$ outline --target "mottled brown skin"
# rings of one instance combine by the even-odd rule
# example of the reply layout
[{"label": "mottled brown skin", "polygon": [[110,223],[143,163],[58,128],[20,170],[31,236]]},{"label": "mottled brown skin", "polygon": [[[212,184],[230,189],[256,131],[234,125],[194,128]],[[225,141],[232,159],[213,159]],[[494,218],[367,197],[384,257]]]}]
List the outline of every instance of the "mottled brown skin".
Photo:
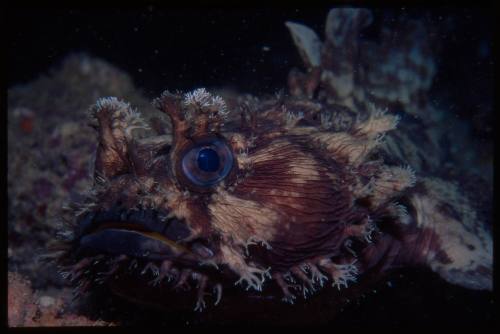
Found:
[{"label": "mottled brown skin", "polygon": [[[197,309],[203,308],[205,290],[209,283],[219,298],[226,276],[236,278],[258,291],[262,289],[265,279],[271,277],[283,291],[285,300],[292,302],[295,297],[287,280],[291,275],[302,281],[303,289],[313,290],[329,278],[339,288],[356,279],[358,274],[383,262],[385,268],[392,265],[396,256],[407,262],[417,262],[428,251],[425,247],[404,259],[405,239],[393,234],[386,235],[378,229],[390,229],[403,218],[394,201],[413,185],[413,173],[408,169],[387,166],[371,155],[378,134],[395,126],[396,118],[379,112],[345,132],[320,131],[312,111],[308,111],[299,101],[278,100],[251,116],[244,107],[232,116],[240,121],[239,127],[220,130],[221,115],[208,116],[204,108],[183,103],[182,96],[165,93],[155,102],[158,108],[169,115],[173,126],[172,142],[159,138],[136,140],[128,127],[132,119],[138,127],[138,118],[126,103],[110,99],[100,100],[90,111],[98,120],[99,143],[95,165],[95,199],[88,211],[103,212],[129,209],[161,211],[180,222],[189,232],[178,240],[166,240],[170,235],[155,234],[139,221],[115,221],[93,222],[72,241],[69,257],[80,262],[72,267],[73,276],[82,278],[81,271],[90,265],[88,254],[80,251],[82,238],[106,230],[120,229],[140,232],[155,240],[163,240],[171,254],[161,259],[145,257],[140,260],[159,277],[156,283],[167,284],[161,279],[174,275],[177,288],[197,282],[199,291]],[[191,183],[181,168],[182,157],[199,141],[222,140],[231,150],[235,160],[227,177],[210,187],[201,187]],[[132,261],[135,255],[126,252],[120,256],[114,252],[113,242],[120,242],[118,234],[115,239],[93,254],[112,268],[103,275],[107,281],[120,267]],[[392,247],[394,255],[382,258],[380,248]],[[299,118],[287,109],[302,109],[305,116]],[[346,245],[354,240],[357,244],[357,252]],[[247,124],[246,120],[255,116],[254,124]],[[202,117],[194,117],[188,113],[196,113]]]},{"label": "mottled brown skin", "polygon": [[[326,280],[339,289],[346,287],[367,271],[384,271],[393,267],[411,265],[429,266],[448,281],[477,289],[491,288],[491,238],[482,228],[470,233],[470,226],[478,226],[466,198],[444,181],[425,177],[417,180],[411,167],[389,163],[386,152],[379,150],[383,137],[397,126],[398,118],[370,106],[353,108],[350,103],[336,104],[324,99],[311,99],[319,87],[320,73],[329,63],[324,61],[321,68],[313,68],[308,75],[290,74],[289,83],[293,98],[280,96],[265,101],[241,100],[228,108],[224,100],[201,89],[183,95],[166,92],[154,102],[156,107],[170,117],[172,134],[138,139],[131,134],[133,129],[148,127],[128,104],[113,98],[100,99],[89,111],[96,120],[99,142],[95,164],[95,185],[87,199],[80,205],[71,228],[74,232],[65,245],[66,251],[59,259],[66,277],[79,282],[78,292],[83,292],[97,283],[106,283],[114,290],[117,275],[136,281],[141,273],[152,271],[152,285],[169,286],[177,290],[197,286],[196,311],[205,308],[205,296],[211,288],[215,304],[219,302],[223,290],[236,283],[259,292],[266,286],[273,284],[281,289],[284,300],[292,303],[297,294],[307,295],[323,287]],[[229,173],[210,186],[193,183],[182,162],[191,150],[215,142],[228,151]],[[341,99],[340,95],[328,92],[328,86],[326,90],[332,99]],[[116,293],[127,296],[127,291],[122,289]],[[138,218],[140,213],[154,218]]]}]

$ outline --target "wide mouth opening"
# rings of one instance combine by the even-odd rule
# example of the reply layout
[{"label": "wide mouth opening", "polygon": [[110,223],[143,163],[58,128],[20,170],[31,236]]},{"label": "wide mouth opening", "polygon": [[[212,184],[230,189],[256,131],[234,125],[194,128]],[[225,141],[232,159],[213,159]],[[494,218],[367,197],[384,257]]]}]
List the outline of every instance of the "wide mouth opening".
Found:
[{"label": "wide mouth opening", "polygon": [[113,230],[125,232],[136,233],[163,243],[172,247],[182,248],[182,245],[168,238],[159,232],[147,229],[144,225],[133,222],[120,222],[111,221],[107,222],[104,222],[96,226],[88,232],[88,235],[96,234],[106,230]]},{"label": "wide mouth opening", "polygon": [[170,259],[185,263],[198,262],[203,259],[213,257],[214,253],[206,242],[202,240],[190,240],[191,233],[188,226],[184,221],[174,218],[167,218],[167,213],[149,209],[128,211],[112,209],[107,211],[99,211],[87,216],[80,224],[79,251],[85,255],[105,254],[114,255],[124,255],[134,258],[150,260],[161,260]]},{"label": "wide mouth opening", "polygon": [[149,209],[135,209],[129,210],[116,207],[106,210],[102,210],[88,214],[79,224],[79,235],[83,236],[98,232],[107,229],[113,229],[126,230],[140,232],[155,232],[170,240],[177,242],[189,237],[191,233],[187,225],[184,221],[173,217],[168,217],[168,212],[164,211]]},{"label": "wide mouth opening", "polygon": [[152,232],[143,226],[143,225],[131,222],[125,222],[117,221],[119,222],[112,221],[108,221],[110,222],[104,222],[100,224],[95,226],[90,230],[86,233],[89,234],[97,233],[99,232],[106,229],[113,229],[126,230],[140,232]]}]

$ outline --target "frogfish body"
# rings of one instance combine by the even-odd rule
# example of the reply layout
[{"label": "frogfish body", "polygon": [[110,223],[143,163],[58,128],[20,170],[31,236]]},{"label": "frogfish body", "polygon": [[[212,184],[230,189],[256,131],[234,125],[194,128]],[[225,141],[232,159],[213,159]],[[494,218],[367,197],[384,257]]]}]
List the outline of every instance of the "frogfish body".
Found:
[{"label": "frogfish body", "polygon": [[[334,288],[342,291],[370,271],[383,271],[402,266],[428,266],[446,281],[473,289],[492,289],[492,244],[491,235],[457,184],[427,174],[419,176],[423,157],[414,153],[428,144],[412,142],[411,133],[398,132],[400,117],[387,110],[396,100],[411,114],[423,108],[418,99],[428,88],[434,69],[426,54],[425,45],[416,45],[412,52],[391,46],[392,53],[383,59],[379,52],[385,45],[361,45],[356,38],[359,30],[371,22],[371,15],[366,9],[332,9],[328,16],[324,43],[308,28],[290,21],[287,25],[308,69],[307,73],[291,71],[288,82],[290,95],[259,99],[249,96],[220,96],[203,88],[184,93],[165,91],[153,104],[170,119],[167,134],[144,136],[150,127],[128,103],[112,97],[100,98],[88,111],[98,136],[93,185],[83,201],[75,205],[61,246],[64,250],[58,258],[64,277],[77,284],[76,293],[82,293],[104,283],[121,295],[133,294],[125,289],[116,289],[119,280],[139,281],[153,289],[195,290],[191,305],[198,311],[221,301],[226,290],[239,289],[250,296],[277,294],[286,302]],[[416,74],[414,81],[398,81],[381,69],[391,72],[403,69]],[[414,61],[394,64],[396,54]],[[363,65],[370,62],[380,64],[368,70]],[[363,57],[357,56],[362,48],[368,50]]]}]

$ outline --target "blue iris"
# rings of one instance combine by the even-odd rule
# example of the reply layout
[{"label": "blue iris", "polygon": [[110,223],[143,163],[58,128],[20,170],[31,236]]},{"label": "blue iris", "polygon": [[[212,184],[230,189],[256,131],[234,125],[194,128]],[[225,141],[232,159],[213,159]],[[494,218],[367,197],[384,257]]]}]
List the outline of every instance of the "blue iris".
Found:
[{"label": "blue iris", "polygon": [[201,150],[200,150],[198,154],[197,161],[198,167],[202,170],[206,172],[214,172],[218,170],[220,166],[220,159],[218,153],[214,150],[210,148],[205,148]]},{"label": "blue iris", "polygon": [[182,170],[185,177],[194,185],[202,187],[209,187],[216,184],[228,176],[233,167],[233,156],[231,148],[223,140],[217,139],[210,139],[199,143],[186,152],[182,160]]}]

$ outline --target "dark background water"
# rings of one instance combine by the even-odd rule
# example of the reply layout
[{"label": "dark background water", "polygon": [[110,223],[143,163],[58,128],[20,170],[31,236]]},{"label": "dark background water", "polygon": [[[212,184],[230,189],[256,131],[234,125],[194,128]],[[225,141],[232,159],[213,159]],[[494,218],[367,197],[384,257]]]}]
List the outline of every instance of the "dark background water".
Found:
[{"label": "dark background water", "polygon": [[[52,8],[48,7],[12,8],[8,11],[7,21],[10,31],[7,42],[8,58],[8,86],[30,81],[60,62],[70,52],[85,52],[105,59],[128,72],[136,84],[150,98],[156,97],[166,88],[185,90],[197,87],[229,86],[243,92],[258,94],[275,92],[285,87],[287,74],[292,67],[302,67],[302,63],[284,22],[288,20],[304,23],[315,30],[322,39],[329,6],[299,7],[274,5],[268,8],[238,7],[221,7],[166,8],[153,6],[109,8]],[[493,9],[486,7],[468,8],[446,7],[427,8],[423,7],[373,8],[375,21],[364,33],[369,37],[383,26],[389,26],[398,18],[423,20],[432,32],[438,71],[431,91],[438,105],[453,111],[458,118],[473,121],[474,135],[491,141],[493,137],[493,38],[494,24]]]},{"label": "dark background water", "polygon": [[[196,87],[230,86],[240,91],[257,94],[274,92],[285,87],[287,74],[292,67],[302,67],[301,61],[283,22],[290,20],[307,24],[321,36],[329,6],[310,8],[277,7],[264,9],[242,8],[204,8],[168,9],[151,6],[116,9],[108,8],[10,8],[7,14],[8,38],[6,42],[8,53],[8,86],[26,83],[45,73],[71,52],[86,52],[91,55],[101,57],[128,72],[147,96],[155,97],[165,88],[186,90]],[[374,10],[375,18],[373,26],[365,32],[368,39],[380,25],[391,23],[394,18],[401,15],[426,21],[436,32],[435,45],[438,72],[431,91],[437,102],[453,109],[457,117],[474,122],[475,134],[491,141],[493,137],[492,117],[493,95],[493,11],[488,8],[472,8],[387,8]],[[471,291],[445,285],[433,274],[406,275],[394,288],[383,288],[383,295],[370,292],[368,300],[348,306],[340,322],[347,326],[357,322],[383,325],[451,323],[472,325],[490,323],[493,319],[491,294]],[[411,283],[406,280],[416,277]]]},{"label": "dark background water", "polygon": [[[284,87],[290,67],[302,65],[284,22],[288,20],[304,23],[313,28],[322,38],[326,16],[330,6],[318,6],[313,8],[273,7],[264,9],[246,8],[160,8],[152,6],[119,9],[105,8],[66,9],[58,8],[12,8],[7,16],[10,31],[7,42],[8,58],[8,86],[33,79],[73,51],[83,51],[107,60],[131,74],[137,86],[142,88],[149,95],[155,96],[164,88],[187,89],[202,86],[221,86],[230,85],[242,91],[257,93],[275,91]],[[452,102],[460,106],[456,111],[462,116],[476,109],[478,105],[492,103],[493,60],[492,51],[493,29],[493,15],[489,8],[403,8],[374,9],[375,21],[370,29],[374,30],[398,17],[416,18],[424,21],[437,31],[435,51],[438,57],[438,73],[434,84],[439,92],[445,92]]]}]

